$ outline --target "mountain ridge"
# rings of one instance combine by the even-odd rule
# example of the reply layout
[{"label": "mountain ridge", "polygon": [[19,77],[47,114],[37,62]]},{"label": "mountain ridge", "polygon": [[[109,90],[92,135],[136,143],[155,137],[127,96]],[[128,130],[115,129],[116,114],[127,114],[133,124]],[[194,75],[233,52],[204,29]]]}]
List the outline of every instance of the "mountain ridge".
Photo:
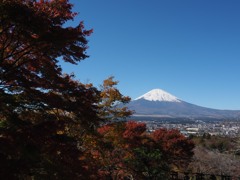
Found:
[{"label": "mountain ridge", "polygon": [[140,116],[138,115],[145,116],[143,115],[148,116],[150,115],[155,116],[165,116],[177,118],[175,117],[201,118],[218,118],[222,119],[235,118],[239,118],[240,116],[240,110],[223,110],[204,107],[190,103],[180,99],[173,95],[161,89],[154,89],[150,91],[135,99],[128,104],[128,108],[135,111],[136,112],[132,115],[135,116]]}]

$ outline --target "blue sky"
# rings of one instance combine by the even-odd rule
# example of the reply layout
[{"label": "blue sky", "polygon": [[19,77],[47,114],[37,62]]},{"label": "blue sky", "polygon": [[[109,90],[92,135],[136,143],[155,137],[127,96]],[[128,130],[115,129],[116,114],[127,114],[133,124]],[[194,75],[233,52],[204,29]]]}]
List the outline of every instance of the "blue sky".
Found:
[{"label": "blue sky", "polygon": [[70,0],[74,5],[74,10],[80,13],[70,25],[76,25],[79,21],[83,21],[87,29],[94,29],[94,33],[89,38],[89,46],[88,53],[91,57],[81,62],[77,66],[64,64],[63,69],[67,72],[74,72],[79,80],[84,83],[92,82],[95,86],[99,86],[105,78],[113,75],[119,82],[118,88],[125,95],[127,95],[134,99],[152,89],[160,88],[172,94],[185,101],[202,106],[220,109],[240,109],[240,9],[240,0],[150,0],[123,0],[119,1],[109,0]]}]

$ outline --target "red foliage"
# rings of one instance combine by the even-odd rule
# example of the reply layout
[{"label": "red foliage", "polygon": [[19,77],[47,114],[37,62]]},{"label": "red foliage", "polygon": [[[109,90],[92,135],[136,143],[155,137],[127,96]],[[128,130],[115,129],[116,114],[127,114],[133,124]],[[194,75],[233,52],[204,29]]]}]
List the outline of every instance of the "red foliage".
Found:
[{"label": "red foliage", "polygon": [[171,161],[181,160],[185,160],[186,161],[190,160],[193,155],[193,153],[194,143],[183,135],[178,130],[174,129],[169,130],[165,129],[159,129],[155,131],[151,135],[155,142],[159,143],[161,145],[165,155],[167,155]]},{"label": "red foliage", "polygon": [[105,125],[98,128],[98,133],[102,134],[100,135],[105,135],[106,134],[111,130],[111,126],[109,125]]},{"label": "red foliage", "polygon": [[130,121],[126,123],[125,127],[125,131],[123,133],[123,138],[130,139],[134,139],[134,138],[142,136],[144,132],[145,134],[146,130],[146,124],[144,123],[138,123],[134,121]]},{"label": "red foliage", "polygon": [[[150,166],[147,168],[157,169],[163,165],[163,169],[167,163],[170,167],[172,165],[176,165],[179,167],[183,167],[188,164],[193,154],[193,150],[194,146],[193,142],[188,139],[181,134],[178,130],[159,129],[151,133],[146,132],[146,124],[131,121],[124,123],[118,123],[106,125],[98,129],[98,131],[103,137],[103,142],[107,143],[111,143],[111,145],[106,146],[103,152],[106,159],[110,158],[109,159],[112,168],[109,174],[116,173],[121,170],[123,171],[122,176],[124,176],[128,173],[136,173],[135,175],[137,178],[137,174],[141,173],[141,167],[137,171],[136,166]],[[157,162],[160,158],[162,163]],[[128,172],[124,171],[128,168]],[[151,165],[157,167],[150,167]]]}]

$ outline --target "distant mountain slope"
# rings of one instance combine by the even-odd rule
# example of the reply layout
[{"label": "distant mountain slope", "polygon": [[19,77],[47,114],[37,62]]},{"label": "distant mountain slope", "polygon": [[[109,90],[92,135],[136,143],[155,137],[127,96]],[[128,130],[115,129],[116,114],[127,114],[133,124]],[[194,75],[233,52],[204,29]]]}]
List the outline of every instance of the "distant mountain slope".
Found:
[{"label": "distant mountain slope", "polygon": [[223,118],[235,118],[240,117],[240,111],[232,110],[220,110],[203,107],[199,106],[183,101],[167,92],[160,89],[154,89],[130,102],[128,106],[131,109],[135,111],[135,115],[160,115],[174,117],[200,117]]}]

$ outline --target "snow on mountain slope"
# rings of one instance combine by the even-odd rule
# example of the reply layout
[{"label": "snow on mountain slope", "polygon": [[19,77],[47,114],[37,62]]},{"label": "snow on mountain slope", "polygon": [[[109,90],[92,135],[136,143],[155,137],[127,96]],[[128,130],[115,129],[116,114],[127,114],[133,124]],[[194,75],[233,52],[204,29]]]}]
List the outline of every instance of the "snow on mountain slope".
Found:
[{"label": "snow on mountain slope", "polygon": [[173,102],[181,102],[178,98],[165,91],[161,89],[154,89],[141,96],[135,99],[135,100],[144,99],[150,101],[158,101]]},{"label": "snow on mountain slope", "polygon": [[161,116],[177,117],[196,118],[206,118],[227,119],[231,118],[235,119],[240,118],[240,111],[211,109],[212,108],[203,107],[186,102],[160,89],[154,89],[137,98],[129,103],[128,106],[129,109],[135,111],[134,115],[139,115],[144,116],[142,115]]}]

